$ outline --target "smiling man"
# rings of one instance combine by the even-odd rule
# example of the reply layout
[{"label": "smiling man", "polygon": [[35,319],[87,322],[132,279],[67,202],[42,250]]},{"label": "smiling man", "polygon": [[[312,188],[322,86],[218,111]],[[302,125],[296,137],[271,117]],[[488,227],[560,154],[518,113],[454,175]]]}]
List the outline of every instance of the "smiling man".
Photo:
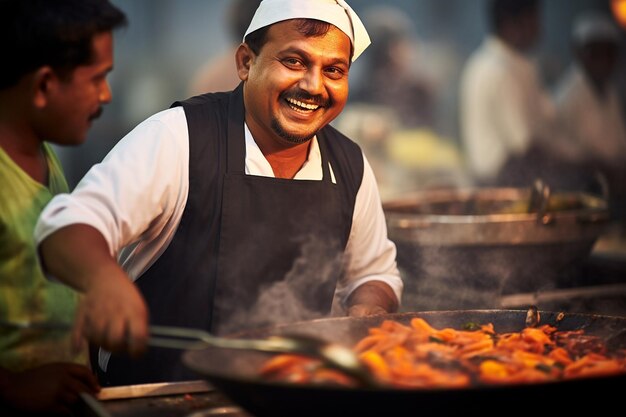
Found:
[{"label": "smiling man", "polygon": [[[396,248],[387,237],[385,221],[374,175],[359,146],[328,125],[344,109],[348,96],[348,76],[352,62],[370,44],[368,34],[354,11],[343,0],[263,0],[234,58],[241,83],[233,92],[209,93],[185,100],[147,119],[121,140],[103,162],[92,169],[71,194],[57,197],[42,215],[37,230],[43,260],[50,274],[86,293],[73,331],[106,349],[137,354],[145,350],[149,323],[199,328],[220,334],[257,326],[344,314],[355,316],[393,312],[398,308],[402,287],[395,260]],[[104,385],[180,380],[196,377],[183,368],[178,351],[152,348],[137,358],[114,356],[101,349],[96,365]]]}]

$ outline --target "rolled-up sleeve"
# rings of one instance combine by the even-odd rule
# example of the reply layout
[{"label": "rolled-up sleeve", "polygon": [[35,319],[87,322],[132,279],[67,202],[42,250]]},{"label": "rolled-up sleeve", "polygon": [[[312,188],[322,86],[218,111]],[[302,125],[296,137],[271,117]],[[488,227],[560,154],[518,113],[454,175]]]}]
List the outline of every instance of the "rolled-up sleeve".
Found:
[{"label": "rolled-up sleeve", "polygon": [[54,197],[41,214],[35,229],[35,238],[37,245],[55,231],[73,224],[87,224],[98,230],[105,238],[112,256],[117,257],[123,248],[141,240],[143,256],[138,269],[133,275],[140,274],[162,252],[174,233],[185,206],[188,190],[188,137],[185,114],[181,107],[160,112],[144,121],[119,141],[102,162],[92,167],[71,194],[62,194]]},{"label": "rolled-up sleeve", "polygon": [[340,304],[339,308],[345,308],[345,302],[354,290],[367,282],[374,281],[383,281],[391,287],[399,302],[401,298],[403,285],[396,263],[396,248],[394,243],[388,239],[385,218],[375,177],[370,165],[364,155],[364,172],[363,179],[356,198],[352,227],[346,250],[347,260],[346,274],[337,287],[336,299]]}]

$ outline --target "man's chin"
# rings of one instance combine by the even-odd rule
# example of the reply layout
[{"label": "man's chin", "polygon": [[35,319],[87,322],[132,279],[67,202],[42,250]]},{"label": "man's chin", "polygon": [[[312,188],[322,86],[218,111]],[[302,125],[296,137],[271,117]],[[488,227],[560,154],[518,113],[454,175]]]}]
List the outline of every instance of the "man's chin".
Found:
[{"label": "man's chin", "polygon": [[286,142],[290,144],[297,145],[305,143],[312,139],[315,135],[297,136],[293,135],[289,135],[287,136],[281,136],[281,137],[285,143]]},{"label": "man's chin", "polygon": [[281,138],[282,141],[293,145],[298,145],[307,142],[315,136],[315,132],[290,131],[286,129],[275,121],[272,125],[273,130],[276,135]]}]

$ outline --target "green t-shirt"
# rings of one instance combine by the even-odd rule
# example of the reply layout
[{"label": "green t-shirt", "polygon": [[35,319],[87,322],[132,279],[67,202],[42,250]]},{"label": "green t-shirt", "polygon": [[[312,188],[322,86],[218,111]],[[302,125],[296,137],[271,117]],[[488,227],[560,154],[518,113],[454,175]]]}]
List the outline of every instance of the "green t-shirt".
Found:
[{"label": "green t-shirt", "polygon": [[[34,180],[25,172],[0,148],[0,320],[50,322],[72,322],[79,298],[79,294],[63,284],[50,281],[44,275],[38,261],[33,233],[38,217],[45,206],[55,194],[69,192],[60,163],[49,145],[45,144],[43,148],[48,162],[49,176],[47,187]],[[0,366],[13,371],[19,371],[50,362],[72,362],[86,364],[87,358],[86,352],[74,353],[71,348],[69,331],[45,330],[20,330],[4,328],[0,324]]]}]

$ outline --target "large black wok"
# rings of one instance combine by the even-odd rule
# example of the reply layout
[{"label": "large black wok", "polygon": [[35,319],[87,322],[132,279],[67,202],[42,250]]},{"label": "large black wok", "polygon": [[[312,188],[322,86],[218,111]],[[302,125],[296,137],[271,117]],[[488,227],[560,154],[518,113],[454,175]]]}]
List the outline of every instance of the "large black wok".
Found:
[{"label": "large black wok", "polygon": [[[450,189],[421,191],[385,202],[384,207],[390,239],[394,241],[398,250],[397,260],[405,281],[403,305],[412,311],[487,308],[497,308],[500,294],[521,293],[552,289],[559,286],[570,287],[582,262],[589,254],[596,240],[610,224],[606,199],[582,192],[556,192],[546,198],[546,207],[536,210],[531,207],[532,190],[528,188],[481,188],[457,190]],[[452,294],[448,288],[457,289]]]},{"label": "large black wok", "polygon": [[[623,400],[614,390],[624,388],[626,375],[583,379],[552,383],[452,389],[418,389],[404,390],[388,388],[356,389],[336,387],[306,386],[264,381],[256,376],[258,367],[268,356],[255,352],[229,351],[211,348],[206,350],[185,352],[182,359],[186,365],[207,379],[236,403],[258,417],[394,416],[399,415],[429,416],[458,415],[469,410],[475,415],[520,415],[525,412],[543,416],[550,412],[559,413],[553,415],[579,415],[582,409],[606,410],[623,408]],[[493,323],[497,332],[519,331],[525,326],[526,311],[505,310],[471,310],[409,313],[361,318],[347,318],[324,319],[248,332],[237,336],[264,337],[272,334],[299,333],[315,335],[350,346],[367,334],[367,328],[379,325],[385,318],[407,323],[414,317],[422,317],[435,327],[459,327],[468,322]],[[541,312],[541,322],[555,325],[561,330],[585,329],[586,333],[607,337],[619,335],[626,329],[626,318],[577,314],[569,314],[557,323],[557,313]]]}]

